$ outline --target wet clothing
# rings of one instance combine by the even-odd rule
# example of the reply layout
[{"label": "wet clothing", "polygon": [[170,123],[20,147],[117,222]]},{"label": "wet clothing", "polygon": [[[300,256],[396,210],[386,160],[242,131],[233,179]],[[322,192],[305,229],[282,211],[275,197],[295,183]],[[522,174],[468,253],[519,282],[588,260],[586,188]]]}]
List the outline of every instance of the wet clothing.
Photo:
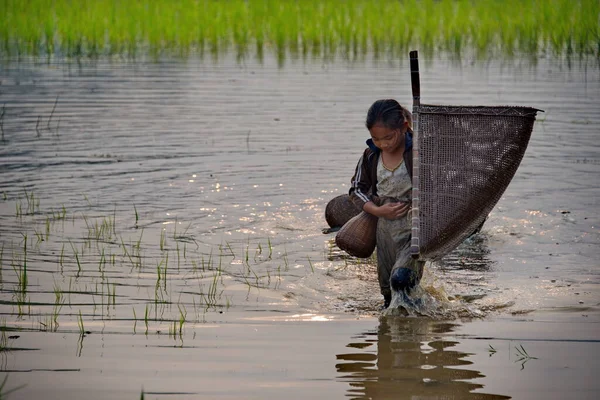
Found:
[{"label": "wet clothing", "polygon": [[[412,178],[412,134],[406,133],[405,150],[402,164],[393,172],[384,167],[379,149],[373,145],[371,139],[367,140],[368,147],[360,159],[353,177],[350,192],[350,197],[361,209],[367,201],[373,201],[379,205],[394,202],[411,202]],[[387,300],[391,297],[390,278],[395,270],[399,268],[407,268],[415,272],[418,282],[422,275],[424,262],[413,259],[410,254],[412,220],[410,211],[405,216],[397,220],[390,220],[383,218],[379,218],[376,237],[377,243],[377,253],[378,275],[381,292]]]}]

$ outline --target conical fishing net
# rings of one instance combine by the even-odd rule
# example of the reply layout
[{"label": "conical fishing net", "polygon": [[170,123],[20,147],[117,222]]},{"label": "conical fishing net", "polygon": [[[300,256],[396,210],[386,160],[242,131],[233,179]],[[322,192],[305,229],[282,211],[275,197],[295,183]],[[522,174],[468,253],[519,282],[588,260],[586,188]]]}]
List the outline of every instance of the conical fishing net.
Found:
[{"label": "conical fishing net", "polygon": [[526,107],[498,106],[441,106],[420,104],[413,108],[414,127],[413,206],[413,216],[411,251],[414,256],[424,260],[436,260],[450,252],[479,227],[501,197],[514,175],[524,155],[534,125],[537,109]]}]

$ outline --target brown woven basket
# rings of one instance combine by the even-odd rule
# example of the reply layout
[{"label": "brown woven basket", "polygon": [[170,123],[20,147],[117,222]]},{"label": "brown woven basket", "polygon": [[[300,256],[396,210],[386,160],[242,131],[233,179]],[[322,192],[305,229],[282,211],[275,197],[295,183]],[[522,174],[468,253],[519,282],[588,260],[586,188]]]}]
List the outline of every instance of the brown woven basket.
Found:
[{"label": "brown woven basket", "polygon": [[336,234],[335,241],[338,247],[354,257],[363,258],[367,258],[371,256],[376,246],[376,234],[378,218],[361,210],[359,214],[349,220]]},{"label": "brown woven basket", "polygon": [[348,193],[343,195],[340,195],[330,200],[325,209],[325,218],[328,224],[332,228],[337,228],[341,227],[345,224],[352,218],[359,214],[361,211],[350,199]]}]

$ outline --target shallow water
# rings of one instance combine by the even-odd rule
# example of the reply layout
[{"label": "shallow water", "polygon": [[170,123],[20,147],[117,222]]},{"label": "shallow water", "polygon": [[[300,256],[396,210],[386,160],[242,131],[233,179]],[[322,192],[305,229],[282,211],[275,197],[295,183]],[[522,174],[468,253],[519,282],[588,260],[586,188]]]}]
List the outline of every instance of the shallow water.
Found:
[{"label": "shallow water", "polygon": [[[392,317],[378,320],[381,301],[372,264],[347,258],[333,246],[333,234],[323,235],[325,203],[345,191],[368,134],[362,125],[367,108],[377,98],[391,97],[411,106],[408,63],[295,62],[278,69],[276,60],[240,63],[226,57],[216,61],[194,61],[62,63],[9,62],[0,66],[0,104],[4,105],[0,162],[1,315],[8,349],[3,352],[3,370],[9,373],[7,388],[28,384],[13,394],[14,398],[84,396],[103,399],[110,384],[112,398],[136,398],[144,387],[150,398],[176,397],[275,398],[294,396],[384,398],[395,395],[398,381],[413,394],[436,398],[454,392],[457,398],[491,398],[495,395],[533,398],[526,383],[509,388],[498,384],[515,363],[495,362],[521,344],[548,356],[576,347],[570,325],[581,327],[580,347],[562,358],[545,357],[544,368],[560,368],[563,361],[573,370],[598,356],[600,212],[600,149],[596,143],[600,118],[600,69],[595,64],[541,60],[538,64],[492,61],[486,66],[439,59],[421,61],[422,102],[437,104],[525,105],[542,109],[521,167],[479,235],[437,264],[428,264],[423,286],[433,320]],[[551,313],[558,336],[549,341],[540,334],[504,336],[492,327],[486,336],[460,336],[455,332],[480,327],[456,318],[480,318],[518,333],[539,327]],[[594,398],[599,388],[583,374],[568,375]],[[554,388],[558,399],[569,392]],[[488,344],[499,348],[490,358]],[[458,373],[445,376],[449,366]]]}]

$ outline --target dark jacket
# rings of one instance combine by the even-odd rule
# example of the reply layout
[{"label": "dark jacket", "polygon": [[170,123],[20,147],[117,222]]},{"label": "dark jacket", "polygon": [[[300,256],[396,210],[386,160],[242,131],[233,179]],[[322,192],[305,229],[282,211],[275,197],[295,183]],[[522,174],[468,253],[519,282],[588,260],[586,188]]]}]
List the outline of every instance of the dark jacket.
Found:
[{"label": "dark jacket", "polygon": [[[351,181],[351,187],[349,191],[350,197],[356,206],[362,210],[365,203],[369,201],[373,201],[377,194],[377,165],[381,150],[375,146],[371,138],[366,141],[368,146],[365,150],[358,163],[353,177]],[[413,159],[412,158],[412,131],[407,131],[405,138],[405,150],[403,156],[405,163],[412,180]]]}]

